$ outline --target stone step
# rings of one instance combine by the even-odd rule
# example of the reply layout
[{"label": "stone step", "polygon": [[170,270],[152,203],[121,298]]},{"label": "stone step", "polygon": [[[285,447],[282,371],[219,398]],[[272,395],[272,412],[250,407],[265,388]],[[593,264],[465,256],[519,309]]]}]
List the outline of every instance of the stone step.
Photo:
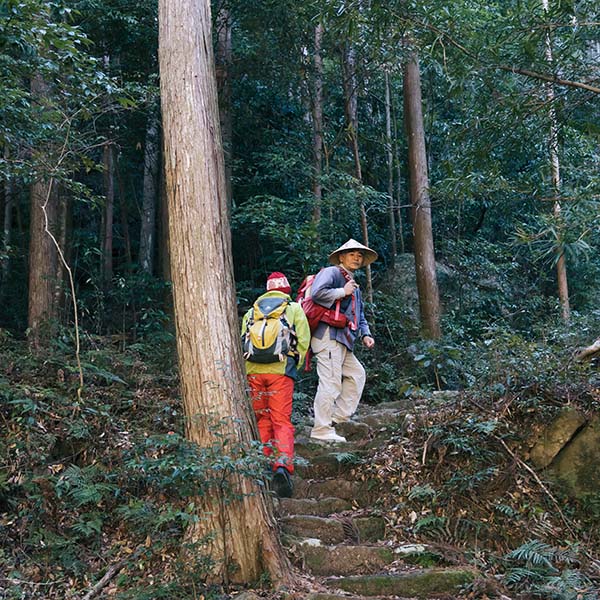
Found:
[{"label": "stone step", "polygon": [[406,412],[394,410],[378,410],[380,411],[358,415],[355,417],[357,421],[367,426],[373,432],[381,429],[398,428],[402,427],[406,418]]},{"label": "stone step", "polygon": [[325,580],[324,584],[333,589],[337,589],[364,596],[397,596],[424,599],[438,597],[444,594],[456,593],[464,586],[472,582],[477,574],[474,570],[466,568],[437,568],[433,569],[423,569],[407,572],[383,575],[358,575],[343,577],[331,577]]},{"label": "stone step", "polygon": [[294,493],[293,497],[297,499],[304,498],[310,498],[317,499],[334,497],[352,501],[358,506],[368,503],[368,490],[364,482],[351,481],[343,479],[303,479],[295,476],[294,481]]},{"label": "stone step", "polygon": [[300,538],[307,538],[318,539],[324,544],[337,544],[347,541],[355,543],[380,541],[385,535],[385,521],[380,517],[376,516],[354,517],[341,517],[329,518],[307,515],[291,515],[281,518],[283,530],[286,534]]},{"label": "stone step", "polygon": [[305,569],[315,575],[329,576],[333,575],[346,576],[360,574],[376,573],[382,571],[384,567],[398,559],[393,549],[387,546],[367,545],[336,545],[330,546],[324,545],[317,539],[298,541],[290,550],[294,561]]},{"label": "stone step", "polygon": [[297,514],[319,516],[325,516],[349,510],[352,506],[350,501],[334,497],[325,497],[320,499],[308,498],[283,498],[278,500],[278,511],[280,515],[292,515]]},{"label": "stone step", "polygon": [[305,464],[301,461],[295,465],[295,473],[304,478],[315,478],[336,477],[342,475],[364,460],[365,451],[348,451],[331,452],[307,458],[296,450],[296,455],[307,460]]},{"label": "stone step", "polygon": [[[346,593],[325,593],[322,592],[318,593],[309,593],[308,595],[304,596],[305,600],[366,600],[368,599],[364,596],[349,595]],[[389,597],[383,597],[385,596],[377,597],[372,596],[367,598],[370,600],[389,600]]]},{"label": "stone step", "polygon": [[300,433],[297,429],[295,440],[295,453],[309,461],[317,457],[327,455],[346,454],[355,452],[361,445],[357,441],[337,442],[315,441],[308,436],[309,428],[307,428],[304,433]]}]

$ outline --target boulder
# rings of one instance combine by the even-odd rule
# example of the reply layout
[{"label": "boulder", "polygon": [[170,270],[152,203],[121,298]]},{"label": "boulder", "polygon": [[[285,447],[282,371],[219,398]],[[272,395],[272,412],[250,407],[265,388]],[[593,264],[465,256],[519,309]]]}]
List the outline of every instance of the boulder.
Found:
[{"label": "boulder", "polygon": [[579,432],[557,456],[550,466],[551,471],[564,483],[571,494],[576,497],[582,497],[588,494],[600,494],[600,471],[597,467],[600,463],[600,416],[596,416]]},{"label": "boulder", "polygon": [[568,443],[579,429],[585,424],[586,420],[582,414],[574,410],[570,409],[563,412],[546,427],[536,441],[530,452],[530,459],[533,465],[538,469],[547,467]]}]

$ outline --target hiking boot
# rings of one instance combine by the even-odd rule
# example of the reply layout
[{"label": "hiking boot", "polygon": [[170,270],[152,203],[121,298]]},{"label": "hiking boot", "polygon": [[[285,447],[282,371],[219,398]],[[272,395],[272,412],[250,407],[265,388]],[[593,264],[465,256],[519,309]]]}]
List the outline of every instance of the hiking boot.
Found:
[{"label": "hiking boot", "polygon": [[293,485],[290,474],[286,468],[281,466],[277,468],[272,477],[272,488],[279,497],[284,498],[291,498],[293,491]]}]

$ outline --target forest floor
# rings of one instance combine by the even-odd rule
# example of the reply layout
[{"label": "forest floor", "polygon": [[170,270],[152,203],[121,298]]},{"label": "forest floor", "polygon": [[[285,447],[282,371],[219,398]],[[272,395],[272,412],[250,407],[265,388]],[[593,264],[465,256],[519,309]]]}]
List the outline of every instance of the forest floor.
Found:
[{"label": "forest floor", "polygon": [[[173,348],[168,345],[122,347],[119,339],[86,338],[81,358],[84,386],[80,388],[79,371],[68,346],[58,347],[42,357],[32,357],[25,344],[0,332],[0,392],[3,433],[0,445],[0,597],[36,599],[109,597],[124,600],[163,598],[232,598],[242,591],[205,588],[202,582],[208,561],[199,549],[197,562],[192,566],[182,556],[183,531],[194,515],[190,499],[210,466],[191,467],[191,451],[183,436],[183,421]],[[454,598],[525,598],[590,599],[600,597],[600,497],[591,497],[584,501],[569,498],[564,490],[528,465],[527,458],[532,439],[541,429],[546,411],[528,401],[508,396],[490,399],[461,392],[422,393],[365,408],[393,407],[403,415],[381,435],[372,435],[362,448],[335,451],[346,480],[365,482],[370,504],[384,521],[386,543],[393,545],[419,544],[429,549],[416,560],[421,565],[471,565],[481,575]],[[587,411],[598,402],[598,392],[588,386],[559,390],[539,401],[555,407],[582,404]],[[313,578],[298,571],[298,589],[272,594],[267,581],[252,593],[263,598],[304,598]],[[298,394],[295,410],[299,436],[310,412],[310,395]]]}]

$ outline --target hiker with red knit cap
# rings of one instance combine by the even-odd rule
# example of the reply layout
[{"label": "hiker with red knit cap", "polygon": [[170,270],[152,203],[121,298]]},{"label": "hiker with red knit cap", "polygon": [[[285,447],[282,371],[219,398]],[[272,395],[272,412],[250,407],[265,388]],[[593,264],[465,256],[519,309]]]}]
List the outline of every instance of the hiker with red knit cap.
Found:
[{"label": "hiker with red knit cap", "polygon": [[293,392],[298,365],[302,363],[310,343],[310,331],[306,317],[300,305],[290,299],[291,288],[285,274],[275,271],[267,278],[266,293],[260,296],[242,319],[242,340],[247,378],[261,442],[266,445],[263,454],[274,458],[272,481],[273,490],[281,497],[291,497],[293,491],[292,476],[294,469],[294,427],[291,421]]}]

